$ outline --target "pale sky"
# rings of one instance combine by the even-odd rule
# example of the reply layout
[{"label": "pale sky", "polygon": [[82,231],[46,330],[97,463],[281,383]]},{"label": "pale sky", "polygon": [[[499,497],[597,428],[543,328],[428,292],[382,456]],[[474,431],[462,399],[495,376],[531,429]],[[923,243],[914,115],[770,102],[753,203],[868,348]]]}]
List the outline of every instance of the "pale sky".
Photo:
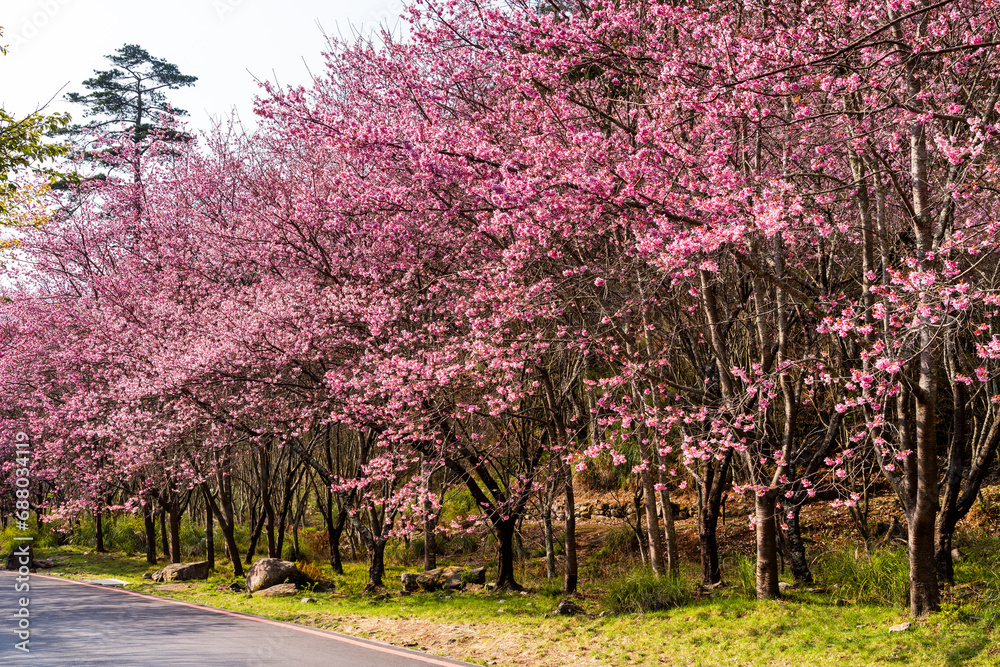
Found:
[{"label": "pale sky", "polygon": [[208,129],[212,117],[223,117],[235,109],[246,124],[253,126],[252,100],[259,90],[253,77],[288,84],[308,84],[310,72],[321,74],[325,41],[318,23],[327,34],[349,36],[355,32],[369,33],[381,23],[399,28],[403,0],[0,0],[0,26],[4,26],[3,43],[8,46],[8,54],[0,57],[0,107],[21,117],[57,95],[48,110],[72,112],[75,120],[82,120],[82,108],[61,101],[65,92],[87,92],[80,84],[97,69],[109,69],[110,63],[103,57],[127,43],[138,44],[153,56],[177,64],[182,73],[200,78],[193,87],[168,92],[168,100],[189,112],[187,120],[195,129]]}]

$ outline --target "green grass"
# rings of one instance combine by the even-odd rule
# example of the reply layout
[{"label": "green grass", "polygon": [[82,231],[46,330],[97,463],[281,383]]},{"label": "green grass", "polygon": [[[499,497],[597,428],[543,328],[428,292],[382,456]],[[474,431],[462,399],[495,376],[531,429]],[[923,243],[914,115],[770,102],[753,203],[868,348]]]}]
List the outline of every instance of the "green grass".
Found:
[{"label": "green grass", "polygon": [[[43,556],[63,556],[55,573],[80,579],[114,577],[130,582],[132,589],[203,604],[403,644],[417,643],[431,652],[487,665],[655,665],[769,667],[806,665],[840,667],[848,665],[984,666],[1000,664],[1000,647],[994,627],[1000,610],[996,599],[1000,545],[983,536],[966,539],[967,558],[957,566],[960,584],[946,594],[944,612],[914,624],[908,632],[889,634],[888,627],[906,620],[904,605],[884,601],[897,599],[896,583],[902,551],[877,552],[870,557],[844,550],[823,555],[817,563],[817,585],[809,590],[791,590],[781,601],[761,602],[752,599],[752,563],[745,559],[728,560],[726,574],[730,586],[714,591],[697,592],[690,569],[679,584],[663,583],[629,563],[596,562],[584,569],[580,602],[591,614],[565,618],[551,613],[562,598],[557,586],[543,578],[544,564],[541,559],[519,565],[519,576],[533,589],[527,594],[476,592],[399,595],[399,574],[414,567],[387,565],[386,580],[392,594],[376,597],[364,595],[365,564],[345,562],[346,575],[335,577],[336,593],[305,593],[292,598],[257,598],[221,590],[234,579],[225,575],[227,563],[219,563],[219,575],[177,591],[166,591],[140,578],[151,569],[140,556],[87,553],[72,547],[45,550]],[[644,614],[636,609],[669,608]],[[885,595],[875,591],[889,581]]]}]

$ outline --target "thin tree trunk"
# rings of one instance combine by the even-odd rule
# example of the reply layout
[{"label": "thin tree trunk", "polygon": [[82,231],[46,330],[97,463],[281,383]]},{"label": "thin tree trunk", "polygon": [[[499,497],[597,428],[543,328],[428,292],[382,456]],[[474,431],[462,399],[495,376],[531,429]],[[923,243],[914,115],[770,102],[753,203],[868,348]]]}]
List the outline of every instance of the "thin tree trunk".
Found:
[{"label": "thin tree trunk", "polygon": [[157,564],[157,558],[156,527],[152,509],[152,503],[147,503],[143,508],[143,515],[146,543],[146,559],[148,564]]},{"label": "thin tree trunk", "polygon": [[424,482],[424,491],[426,495],[423,503],[424,517],[423,525],[424,539],[424,566],[425,572],[437,568],[436,561],[435,526],[436,522],[433,510],[433,505],[429,497],[431,490],[431,481],[432,471],[427,471],[427,466],[426,459],[421,461],[422,472],[421,471]]},{"label": "thin tree trunk", "polygon": [[572,467],[567,464],[564,483],[566,516],[565,521],[565,570],[564,591],[568,594],[576,593],[578,582],[578,567],[576,533],[575,506],[573,471]]},{"label": "thin tree trunk", "polygon": [[168,508],[170,543],[170,553],[171,563],[178,563],[182,562],[180,540],[180,528],[181,512],[178,502],[172,502]]},{"label": "thin tree trunk", "polygon": [[212,510],[210,504],[209,499],[206,494],[205,501],[205,519],[206,541],[206,555],[210,570],[214,571],[215,567],[214,523]]},{"label": "thin tree trunk", "polygon": [[775,599],[779,597],[776,533],[775,510],[776,491],[771,490],[755,497],[755,505],[757,555],[756,564],[756,587],[758,599]]},{"label": "thin tree trunk", "polygon": [[554,542],[551,506],[545,506],[543,510],[544,542],[546,557],[546,571],[547,579],[552,581],[556,576]]},{"label": "thin tree trunk", "polygon": [[167,530],[166,511],[165,507],[161,505],[159,513],[159,524],[161,541],[164,557],[169,560],[170,556],[168,534]]},{"label": "thin tree trunk", "polygon": [[96,542],[96,551],[99,553],[103,553],[106,551],[104,542],[103,523],[103,514],[99,511],[94,511],[93,515],[95,524]]}]

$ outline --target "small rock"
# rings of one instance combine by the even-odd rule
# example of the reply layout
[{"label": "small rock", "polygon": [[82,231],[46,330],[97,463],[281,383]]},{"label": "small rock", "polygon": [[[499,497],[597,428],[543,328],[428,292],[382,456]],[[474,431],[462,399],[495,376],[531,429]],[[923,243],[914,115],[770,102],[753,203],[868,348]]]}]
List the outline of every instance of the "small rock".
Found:
[{"label": "small rock", "polygon": [[890,627],[888,631],[890,633],[903,632],[908,631],[911,626],[911,622],[905,622],[900,624],[896,625]]},{"label": "small rock", "polygon": [[567,599],[559,603],[555,610],[555,614],[566,615],[573,615],[586,613],[585,609],[571,600]]},{"label": "small rock", "polygon": [[295,585],[290,583],[282,583],[263,589],[258,590],[254,592],[254,596],[265,597],[283,597],[296,595],[298,591]]},{"label": "small rock", "polygon": [[303,603],[310,603],[314,602],[314,599],[313,598],[305,597],[301,599],[302,604]]},{"label": "small rock", "polygon": [[463,577],[464,581],[468,584],[482,585],[486,583],[486,566],[469,570]]},{"label": "small rock", "polygon": [[151,580],[152,578],[152,574],[148,572],[146,572],[141,575],[141,579],[147,580]]}]

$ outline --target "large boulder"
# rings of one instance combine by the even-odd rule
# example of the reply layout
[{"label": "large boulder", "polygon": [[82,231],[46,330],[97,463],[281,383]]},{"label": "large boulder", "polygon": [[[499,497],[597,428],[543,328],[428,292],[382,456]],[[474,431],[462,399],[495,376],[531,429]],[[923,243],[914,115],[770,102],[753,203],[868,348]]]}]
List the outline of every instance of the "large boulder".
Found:
[{"label": "large boulder", "polygon": [[206,561],[194,563],[177,563],[171,564],[153,573],[152,577],[153,581],[160,582],[166,582],[208,579],[210,571],[209,563]]},{"label": "large boulder", "polygon": [[275,558],[263,558],[256,561],[249,569],[246,576],[246,586],[248,592],[254,592],[287,582],[301,586],[314,582],[310,578],[299,571],[295,563]]},{"label": "large boulder", "polygon": [[465,582],[464,577],[468,571],[464,568],[449,566],[451,567],[438,568],[419,574],[416,578],[416,584],[422,589],[429,592],[441,589],[448,590],[460,590],[464,588]]}]

